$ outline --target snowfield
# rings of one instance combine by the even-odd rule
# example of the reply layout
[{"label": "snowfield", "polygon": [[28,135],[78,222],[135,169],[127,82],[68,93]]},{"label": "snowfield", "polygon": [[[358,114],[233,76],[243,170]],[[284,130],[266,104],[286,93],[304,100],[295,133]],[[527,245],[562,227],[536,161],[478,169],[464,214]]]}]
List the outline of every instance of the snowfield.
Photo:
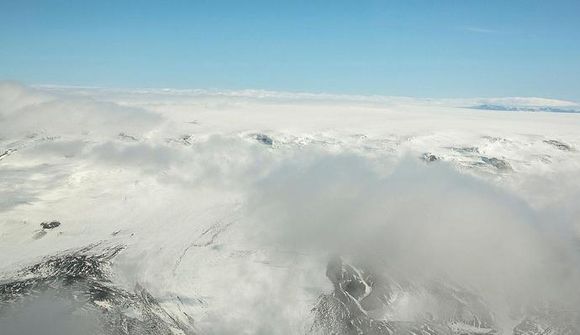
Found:
[{"label": "snowfield", "polygon": [[426,99],[273,92],[152,89],[136,90],[44,86],[35,88],[0,82],[0,334],[515,334],[580,334],[580,106],[573,102],[535,98]]}]

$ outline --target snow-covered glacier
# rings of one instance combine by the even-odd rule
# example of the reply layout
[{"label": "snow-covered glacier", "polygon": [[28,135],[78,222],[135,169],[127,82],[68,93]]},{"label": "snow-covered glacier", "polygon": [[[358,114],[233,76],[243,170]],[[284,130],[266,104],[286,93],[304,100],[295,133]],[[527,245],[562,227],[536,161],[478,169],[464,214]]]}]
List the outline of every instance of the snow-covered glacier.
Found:
[{"label": "snow-covered glacier", "polygon": [[419,99],[415,98],[294,93],[248,90],[236,91],[155,89],[132,90],[44,86],[32,87],[6,82],[0,84],[0,335],[27,334],[467,334],[559,335],[580,333],[580,116],[578,103],[536,98]]}]

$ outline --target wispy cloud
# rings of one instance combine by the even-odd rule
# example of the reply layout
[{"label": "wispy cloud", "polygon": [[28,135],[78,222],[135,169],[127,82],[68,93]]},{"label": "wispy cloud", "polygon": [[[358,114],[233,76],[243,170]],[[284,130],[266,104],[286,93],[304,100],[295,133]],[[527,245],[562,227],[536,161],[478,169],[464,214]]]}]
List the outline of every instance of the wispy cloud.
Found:
[{"label": "wispy cloud", "polygon": [[484,34],[493,34],[500,33],[500,31],[492,29],[484,28],[485,27],[468,26],[467,26],[460,27],[460,30],[470,32]]}]

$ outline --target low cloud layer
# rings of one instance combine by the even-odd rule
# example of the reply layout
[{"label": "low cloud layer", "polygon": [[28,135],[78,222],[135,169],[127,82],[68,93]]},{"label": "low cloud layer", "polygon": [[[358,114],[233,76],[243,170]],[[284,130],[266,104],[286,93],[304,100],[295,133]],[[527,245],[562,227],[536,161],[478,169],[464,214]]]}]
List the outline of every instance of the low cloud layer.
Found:
[{"label": "low cloud layer", "polygon": [[113,103],[96,101],[88,98],[78,97],[62,98],[12,83],[0,82],[0,118],[5,126],[0,131],[0,137],[11,138],[27,135],[41,134],[47,136],[80,135],[115,136],[122,132],[142,134],[162,122],[162,118],[158,115],[141,109],[129,107],[123,107]]},{"label": "low cloud layer", "polygon": [[261,228],[256,234],[262,236],[271,236],[273,241],[287,245],[350,254],[383,264],[390,268],[407,272],[414,278],[447,278],[466,287],[478,288],[486,298],[498,303],[528,303],[546,300],[562,302],[577,307],[578,255],[574,253],[574,244],[563,243],[561,232],[554,232],[555,218],[543,216],[516,196],[484,182],[458,173],[446,165],[426,166],[410,159],[397,163],[391,173],[383,175],[363,157],[351,156],[322,156],[303,166],[293,160],[258,182],[250,201],[250,208]]}]

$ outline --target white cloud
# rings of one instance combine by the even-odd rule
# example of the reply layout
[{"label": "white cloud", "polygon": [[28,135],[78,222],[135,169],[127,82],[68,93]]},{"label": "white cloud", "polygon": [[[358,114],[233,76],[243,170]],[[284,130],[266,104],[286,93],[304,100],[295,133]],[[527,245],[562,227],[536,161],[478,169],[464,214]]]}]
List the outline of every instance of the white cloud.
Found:
[{"label": "white cloud", "polygon": [[1,83],[0,88],[0,116],[3,122],[0,131],[0,137],[15,137],[34,134],[43,134],[48,136],[81,135],[115,136],[122,132],[144,134],[163,121],[162,117],[157,114],[137,108],[123,107],[113,103],[96,101],[88,98],[76,97],[62,98],[10,83]]},{"label": "white cloud", "polygon": [[475,33],[486,34],[495,34],[499,33],[499,31],[492,29],[485,28],[481,27],[471,26],[465,26],[467,27],[462,27],[462,30]]}]

